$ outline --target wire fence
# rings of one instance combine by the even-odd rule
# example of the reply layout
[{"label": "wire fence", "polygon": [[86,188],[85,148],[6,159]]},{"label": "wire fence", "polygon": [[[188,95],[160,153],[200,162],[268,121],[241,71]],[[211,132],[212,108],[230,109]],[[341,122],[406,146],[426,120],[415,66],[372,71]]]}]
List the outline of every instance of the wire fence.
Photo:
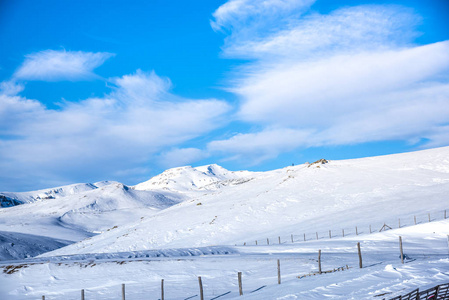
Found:
[{"label": "wire fence", "polygon": [[249,245],[266,245],[283,244],[309,241],[314,240],[330,239],[335,238],[353,237],[364,234],[371,234],[384,231],[401,228],[427,223],[437,221],[448,219],[447,209],[442,211],[430,211],[425,213],[421,213],[405,216],[407,217],[389,218],[385,219],[382,223],[378,222],[373,222],[373,224],[355,225],[353,227],[341,228],[334,228],[324,231],[322,230],[313,232],[293,233],[288,236],[271,236],[264,238],[257,238],[253,240],[241,242],[237,245],[251,246]]}]

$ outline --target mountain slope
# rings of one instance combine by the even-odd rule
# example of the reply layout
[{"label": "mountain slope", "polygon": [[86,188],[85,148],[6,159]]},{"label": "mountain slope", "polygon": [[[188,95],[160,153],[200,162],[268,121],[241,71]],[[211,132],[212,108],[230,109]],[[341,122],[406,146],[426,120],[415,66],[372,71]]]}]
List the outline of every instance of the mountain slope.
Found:
[{"label": "mountain slope", "polygon": [[351,228],[358,227],[366,232],[370,224],[378,231],[383,223],[397,224],[398,217],[411,221],[414,215],[425,214],[429,211],[441,211],[449,206],[445,197],[449,192],[449,147],[417,152],[351,160],[335,161],[310,165],[306,164],[263,173],[245,173],[246,177],[240,175],[241,184],[224,186],[171,207],[139,220],[133,224],[125,225],[92,238],[88,241],[71,245],[48,254],[72,254],[77,253],[126,251],[172,247],[200,246],[241,243],[269,237],[286,236],[303,233],[312,234]]}]

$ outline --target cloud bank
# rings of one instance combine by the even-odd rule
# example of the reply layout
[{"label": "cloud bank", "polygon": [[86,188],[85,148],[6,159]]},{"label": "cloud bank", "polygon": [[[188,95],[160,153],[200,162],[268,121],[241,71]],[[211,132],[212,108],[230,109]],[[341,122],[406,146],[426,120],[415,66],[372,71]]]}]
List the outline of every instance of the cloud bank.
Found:
[{"label": "cloud bank", "polygon": [[[104,179],[106,173],[115,178],[126,173],[126,179],[131,181],[143,174],[136,174],[136,164],[140,167],[139,172],[147,172],[148,161],[166,148],[170,148],[211,131],[224,123],[223,116],[229,109],[229,104],[215,99],[194,100],[182,98],[170,93],[171,84],[168,79],[159,77],[153,72],[148,73],[139,70],[133,74],[111,79],[116,84],[111,93],[101,98],[90,98],[77,103],[65,102],[59,110],[48,109],[38,101],[4,93],[0,95],[0,167],[3,171],[0,177],[0,182],[14,181],[33,184],[40,183],[46,186],[52,186],[79,178],[86,180]],[[133,169],[134,178],[125,170]]]},{"label": "cloud bank", "polygon": [[[228,1],[214,13],[213,27],[225,27],[230,31],[223,47],[223,54],[228,57],[249,59],[253,61],[234,71],[229,90],[238,95],[240,100],[237,116],[239,120],[254,125],[262,130],[238,134],[230,138],[211,142],[208,149],[223,155],[228,159],[258,163],[295,149],[334,145],[350,145],[368,142],[399,140],[413,142],[427,140],[428,147],[446,145],[448,139],[444,137],[449,119],[449,40],[426,45],[416,45],[412,43],[418,35],[415,29],[422,19],[406,7],[396,6],[365,5],[338,9],[327,14],[304,10],[312,5],[313,1],[296,2],[303,9],[298,14],[298,7],[289,6],[287,1],[267,1],[273,5],[274,9],[262,9],[260,19],[246,12],[249,7],[246,1]],[[262,34],[256,29],[264,26],[266,18],[270,24],[271,30]],[[249,28],[240,29],[244,25]]]}]

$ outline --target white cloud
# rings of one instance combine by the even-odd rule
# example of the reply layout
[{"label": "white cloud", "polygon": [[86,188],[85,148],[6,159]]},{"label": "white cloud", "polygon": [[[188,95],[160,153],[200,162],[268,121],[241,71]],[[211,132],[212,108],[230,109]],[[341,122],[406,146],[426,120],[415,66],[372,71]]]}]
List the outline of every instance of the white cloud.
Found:
[{"label": "white cloud", "polygon": [[8,95],[13,96],[18,94],[22,91],[24,90],[24,85],[16,82],[17,81],[11,80],[9,81],[4,81],[0,83],[0,93],[3,95]]},{"label": "white cloud", "polygon": [[226,28],[238,29],[241,27],[248,27],[249,25],[256,26],[256,23],[262,23],[266,24],[268,18],[286,13],[291,14],[298,11],[303,11],[311,6],[316,0],[230,0],[218,8],[213,14],[215,20],[210,23],[215,30]]},{"label": "white cloud", "polygon": [[[155,73],[146,73],[139,71],[134,74],[115,79],[117,86],[113,92],[103,98],[92,98],[76,103],[66,103],[58,110],[46,109],[40,102],[15,96],[1,95],[0,104],[0,160],[1,178],[7,175],[10,179],[14,174],[23,178],[19,180],[45,178],[50,182],[54,179],[73,181],[81,177],[83,181],[91,179],[107,179],[105,174],[138,167],[144,167],[164,149],[175,147],[190,139],[200,136],[224,124],[224,114],[228,112],[229,106],[225,102],[213,99],[195,100],[177,97],[169,92],[169,80],[158,77]],[[129,176],[125,176],[129,181],[134,179]]]},{"label": "white cloud", "polygon": [[348,7],[336,10],[327,15],[323,15],[315,13],[307,15],[302,18],[296,17],[290,17],[289,25],[277,27],[278,23],[274,26],[276,30],[268,31],[267,35],[262,38],[258,35],[242,35],[235,31],[233,39],[227,39],[224,48],[224,53],[232,57],[255,58],[269,60],[278,59],[282,57],[294,58],[298,60],[307,60],[311,58],[316,58],[343,51],[353,53],[364,50],[384,49],[393,46],[408,44],[417,34],[413,28],[420,22],[421,18],[415,15],[409,10],[402,7],[392,6],[384,6],[366,5],[364,6]]},{"label": "white cloud", "polygon": [[269,159],[275,158],[281,153],[291,151],[299,147],[303,147],[308,144],[308,140],[312,136],[313,132],[305,130],[299,130],[284,128],[273,128],[271,129],[267,129],[260,132],[243,134],[238,134],[226,140],[219,140],[210,142],[207,148],[212,153],[222,153],[229,156],[228,160],[245,160],[247,165],[255,165]]},{"label": "white cloud", "polygon": [[[415,27],[422,19],[410,10],[400,6],[368,5],[342,8],[325,15],[312,12],[300,14],[281,9],[254,11],[258,16],[246,15],[247,1],[230,1],[215,12],[216,24],[231,30],[231,34],[225,40],[223,51],[228,57],[248,59],[252,61],[234,71],[229,89],[240,97],[240,106],[236,115],[240,120],[264,128],[259,132],[241,133],[226,140],[211,142],[208,147],[214,151],[222,151],[227,158],[256,163],[294,149],[317,146],[342,145],[391,140],[418,141],[426,138],[429,145],[442,145],[448,141],[444,136],[449,118],[449,41],[419,46],[412,43],[417,34]],[[265,17],[272,30],[262,33],[238,27],[244,23],[245,18],[257,19],[256,27],[262,27]]]},{"label": "white cloud", "polygon": [[[316,61],[280,63],[265,70],[261,70],[250,74],[233,91],[241,96],[242,102],[239,113],[240,117],[246,121],[287,126],[330,126],[345,117],[362,110],[370,111],[374,114],[380,110],[399,104],[405,108],[408,102],[408,98],[396,97],[385,97],[389,92],[415,89],[417,84],[437,80],[439,76],[449,69],[449,42],[442,42],[424,46],[380,52],[363,52],[356,55],[338,55]],[[432,99],[423,98],[422,101],[429,101]]]},{"label": "white cloud", "polygon": [[14,74],[15,79],[30,80],[56,81],[63,80],[83,80],[91,78],[95,76],[92,71],[103,63],[114,54],[101,52],[96,53],[77,51],[62,51],[46,50],[32,54],[27,55],[24,62]]},{"label": "white cloud", "polygon": [[165,168],[169,168],[181,166],[189,165],[197,161],[208,157],[208,153],[200,149],[194,148],[175,148],[161,154],[160,157],[159,165]]}]

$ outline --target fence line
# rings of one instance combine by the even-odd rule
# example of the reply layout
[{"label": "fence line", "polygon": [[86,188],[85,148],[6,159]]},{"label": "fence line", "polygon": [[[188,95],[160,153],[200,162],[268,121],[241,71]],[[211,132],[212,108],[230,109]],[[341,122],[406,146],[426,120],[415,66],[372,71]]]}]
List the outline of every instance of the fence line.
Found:
[{"label": "fence line", "polygon": [[[443,299],[449,299],[449,283],[447,284],[439,285],[419,293],[419,288],[406,295],[400,296],[391,299],[389,300],[412,299],[430,299],[434,300]],[[348,265],[335,267],[329,270],[322,270],[322,261],[321,257],[322,251],[319,249],[318,254],[317,267],[318,271],[303,275],[296,276],[296,278],[301,279],[309,276],[322,275],[336,272],[349,270],[352,267]],[[363,267],[362,262],[361,242],[357,242],[356,246],[359,260],[359,268],[367,268],[373,265]],[[237,273],[238,283],[238,292],[241,297],[243,294],[242,272]],[[204,294],[202,277],[198,275],[199,292],[200,300],[204,300]],[[402,237],[399,235],[399,248],[401,263],[404,264],[404,260],[409,258],[403,255]],[[277,259],[277,284],[281,284],[281,268],[280,259]],[[161,283],[160,287],[161,291],[161,300],[164,300],[164,293],[165,289],[164,284],[164,279],[161,279]],[[121,290],[122,300],[126,300],[125,284],[121,284]],[[231,290],[211,299],[216,299],[231,293]],[[258,291],[267,286],[265,285],[249,293],[252,293]],[[84,288],[81,291],[81,300],[84,300]],[[42,295],[42,300],[46,300],[45,295]],[[199,295],[195,295],[187,298],[197,297]],[[449,240],[449,234],[448,236],[448,242]]]},{"label": "fence line", "polygon": [[[339,237],[344,237],[351,236],[350,231],[343,228],[341,231],[341,235],[339,235],[337,230],[329,230],[325,232],[327,233],[322,232],[295,234],[291,234],[287,237],[278,236],[278,244],[282,244],[299,242],[304,241],[315,240]],[[446,209],[442,211],[434,211],[432,214],[431,212],[419,215],[414,215],[413,223],[406,223],[406,218],[397,218],[397,228],[402,228],[429,222],[443,220],[447,219]],[[254,243],[249,242],[245,242],[241,243],[245,246],[254,245],[270,245],[270,237],[266,237],[268,238],[254,240]],[[378,231],[384,231],[390,229],[396,229],[393,226],[394,222],[391,218],[388,223],[384,222]],[[355,230],[352,234],[358,235],[365,232],[360,231],[360,226],[354,226]],[[373,225],[369,224],[369,233],[377,232],[376,230],[372,231],[372,226]],[[422,218],[417,220],[417,216]],[[314,235],[313,239],[310,235]],[[272,246],[276,243],[271,243]],[[239,244],[235,244],[236,246]]]}]

